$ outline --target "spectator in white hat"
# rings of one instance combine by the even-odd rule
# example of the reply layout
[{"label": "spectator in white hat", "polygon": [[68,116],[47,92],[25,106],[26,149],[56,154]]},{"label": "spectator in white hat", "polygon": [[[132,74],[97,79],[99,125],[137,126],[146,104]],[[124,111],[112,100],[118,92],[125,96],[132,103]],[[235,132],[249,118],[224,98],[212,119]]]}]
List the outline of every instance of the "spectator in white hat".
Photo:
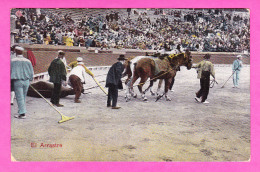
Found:
[{"label": "spectator in white hat", "polygon": [[11,61],[11,79],[13,83],[13,88],[15,93],[18,106],[18,113],[19,115],[14,116],[19,119],[26,118],[26,98],[28,90],[30,83],[33,79],[33,67],[30,61],[26,58],[23,55],[24,48],[17,46],[15,47],[16,57],[12,58]]},{"label": "spectator in white hat", "polygon": [[233,84],[234,84],[233,88],[239,88],[239,80],[240,72],[242,68],[242,56],[240,55],[238,55],[236,60],[234,61],[232,65],[232,69],[234,74],[233,75]]}]

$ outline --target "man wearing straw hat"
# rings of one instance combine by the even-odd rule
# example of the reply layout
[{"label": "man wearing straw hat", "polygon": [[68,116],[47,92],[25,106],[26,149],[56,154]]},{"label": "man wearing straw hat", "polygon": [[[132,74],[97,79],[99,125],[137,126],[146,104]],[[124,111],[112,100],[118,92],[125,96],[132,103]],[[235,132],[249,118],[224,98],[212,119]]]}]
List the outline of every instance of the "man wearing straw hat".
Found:
[{"label": "man wearing straw hat", "polygon": [[232,66],[233,74],[234,72],[233,79],[233,84],[234,84],[233,88],[239,88],[239,79],[240,73],[242,66],[242,56],[240,55],[238,55],[236,60],[233,62]]},{"label": "man wearing straw hat", "polygon": [[112,102],[112,109],[118,109],[121,107],[117,107],[118,89],[123,89],[122,81],[121,80],[122,74],[124,70],[124,68],[123,64],[125,60],[126,60],[124,55],[120,55],[118,59],[117,58],[118,62],[114,63],[109,70],[108,75],[107,73],[106,84],[105,86],[108,87],[108,94],[107,103],[107,107],[111,107],[111,100]]},{"label": "man wearing straw hat", "polygon": [[50,83],[51,81],[54,85],[54,87],[51,98],[51,102],[52,104],[57,106],[58,107],[63,107],[63,105],[59,103],[60,99],[61,87],[62,81],[66,81],[66,69],[64,64],[62,60],[62,59],[64,56],[64,52],[59,52],[58,57],[53,60],[50,65],[48,69],[48,73],[50,77]]},{"label": "man wearing straw hat", "polygon": [[33,74],[34,74],[32,65],[30,61],[31,60],[26,59],[23,55],[24,48],[17,46],[15,48],[16,57],[12,58],[11,61],[11,79],[13,82],[13,88],[16,96],[18,107],[18,111],[19,115],[15,115],[15,117],[21,119],[26,118],[26,97],[30,83],[33,79]]},{"label": "man wearing straw hat", "polygon": [[[81,100],[80,102],[79,98],[84,90],[83,89],[83,84],[85,83],[86,79],[86,71],[83,61],[82,63],[83,59],[82,57],[78,57],[77,60],[77,66],[72,69],[69,75],[69,83],[72,87],[75,93],[75,103],[81,103]],[[91,71],[87,70],[90,71],[87,73],[93,77],[94,76]]]}]

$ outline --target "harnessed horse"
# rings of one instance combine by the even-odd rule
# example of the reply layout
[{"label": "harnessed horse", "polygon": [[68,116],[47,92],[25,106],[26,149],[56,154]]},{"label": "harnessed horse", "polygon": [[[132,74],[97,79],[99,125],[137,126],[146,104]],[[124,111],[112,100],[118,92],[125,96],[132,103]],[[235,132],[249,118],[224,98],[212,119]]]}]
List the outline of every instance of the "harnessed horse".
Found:
[{"label": "harnessed horse", "polygon": [[[182,66],[186,66],[188,70],[191,69],[192,65],[192,58],[191,53],[187,50],[185,51],[187,52],[176,55],[168,55],[162,60],[154,60],[153,58],[149,57],[144,57],[138,60],[134,66],[134,70],[132,70],[134,74],[132,79],[129,84],[130,86],[129,90],[131,95],[135,96],[136,98],[136,94],[134,94],[133,86],[137,79],[141,77],[141,79],[138,85],[139,92],[140,92],[144,101],[148,100],[147,99],[145,95],[146,92],[153,86],[153,82],[157,79],[164,79],[165,83],[164,95],[165,95],[167,101],[171,100],[167,93],[171,82],[174,77],[175,77],[177,70],[178,67]],[[150,84],[148,88],[144,91],[142,91],[142,88],[149,77],[150,79]],[[160,69],[157,64],[162,64],[163,67],[160,68],[163,70],[157,70]],[[129,69],[131,65],[127,64],[129,65],[126,65],[126,70],[130,70]],[[129,76],[132,74],[128,74],[128,79],[126,80],[129,80]]]}]

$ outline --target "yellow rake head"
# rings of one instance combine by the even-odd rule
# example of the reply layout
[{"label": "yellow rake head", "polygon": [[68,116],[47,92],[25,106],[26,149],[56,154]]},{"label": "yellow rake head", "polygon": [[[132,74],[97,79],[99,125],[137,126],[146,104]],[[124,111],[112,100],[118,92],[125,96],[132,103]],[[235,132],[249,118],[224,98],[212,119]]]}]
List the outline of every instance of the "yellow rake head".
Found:
[{"label": "yellow rake head", "polygon": [[61,117],[63,118],[57,123],[61,123],[74,119],[75,117],[74,116],[70,117],[69,117],[62,115]]}]

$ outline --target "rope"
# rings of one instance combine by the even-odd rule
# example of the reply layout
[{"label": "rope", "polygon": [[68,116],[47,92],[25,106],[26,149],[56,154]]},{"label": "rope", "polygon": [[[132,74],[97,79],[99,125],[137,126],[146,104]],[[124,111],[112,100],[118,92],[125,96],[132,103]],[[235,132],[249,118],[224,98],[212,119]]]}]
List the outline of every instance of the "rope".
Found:
[{"label": "rope", "polygon": [[147,82],[150,81],[151,81],[155,80],[164,75],[168,73],[173,70],[174,70],[173,67],[172,69],[166,72],[165,72],[162,74],[158,76],[146,81],[146,82],[142,83],[140,83],[136,85],[132,86],[135,87],[141,85],[143,85]]}]

